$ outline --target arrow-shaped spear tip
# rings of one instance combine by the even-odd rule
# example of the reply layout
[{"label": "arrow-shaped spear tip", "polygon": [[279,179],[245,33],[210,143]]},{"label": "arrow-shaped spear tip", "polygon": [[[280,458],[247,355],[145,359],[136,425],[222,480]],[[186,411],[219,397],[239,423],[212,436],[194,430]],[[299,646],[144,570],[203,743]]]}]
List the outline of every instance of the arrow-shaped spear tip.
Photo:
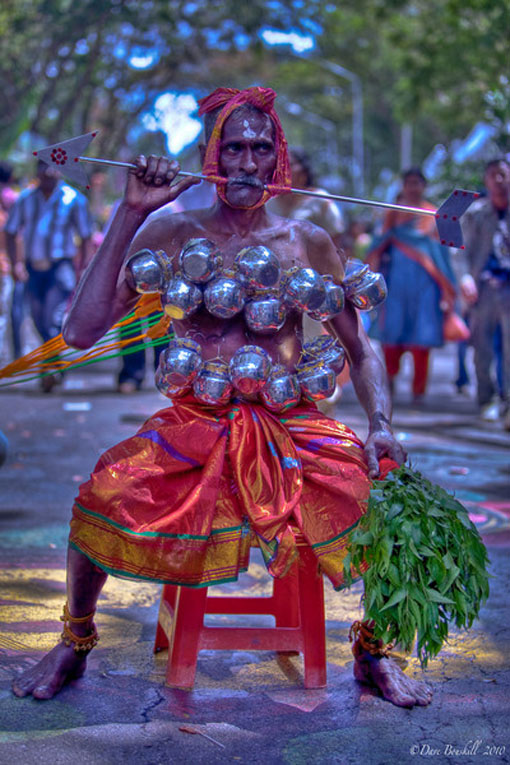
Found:
[{"label": "arrow-shaped spear tip", "polygon": [[461,227],[459,222],[462,215],[474,200],[478,198],[480,194],[476,192],[469,191],[462,189],[455,189],[437,210],[435,215],[437,228],[441,244],[452,247],[464,249]]},{"label": "arrow-shaped spear tip", "polygon": [[79,161],[81,156],[92,140],[97,135],[98,131],[93,131],[43,148],[33,152],[33,155],[50,166],[55,166],[64,177],[87,188],[89,188],[87,175],[81,166]]}]

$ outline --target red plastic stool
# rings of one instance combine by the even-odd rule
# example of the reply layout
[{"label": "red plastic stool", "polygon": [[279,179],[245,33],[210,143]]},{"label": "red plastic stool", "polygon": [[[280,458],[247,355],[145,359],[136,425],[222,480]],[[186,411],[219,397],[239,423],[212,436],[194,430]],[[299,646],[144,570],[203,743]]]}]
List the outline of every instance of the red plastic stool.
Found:
[{"label": "red plastic stool", "polygon": [[[169,649],[165,683],[171,687],[191,689],[194,683],[198,653],[201,649],[270,650],[281,652],[298,651],[304,654],[304,687],[318,688],[326,686],[326,654],[323,580],[318,571],[317,560],[310,547],[298,545],[299,558],[285,577],[273,580],[273,594],[269,597],[207,597],[207,587],[197,588],[169,585],[164,586],[160,606],[154,651]],[[275,616],[276,627],[211,627],[203,625],[205,613],[214,614],[271,614]]]}]

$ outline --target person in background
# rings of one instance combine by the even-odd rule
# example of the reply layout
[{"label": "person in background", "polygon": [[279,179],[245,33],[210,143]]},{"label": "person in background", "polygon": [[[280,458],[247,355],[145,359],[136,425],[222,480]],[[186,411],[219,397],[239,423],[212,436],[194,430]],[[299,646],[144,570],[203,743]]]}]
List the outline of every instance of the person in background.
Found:
[{"label": "person in background", "polygon": [[0,162],[0,367],[2,364],[2,360],[6,352],[7,329],[9,324],[13,286],[10,263],[7,252],[4,229],[9,210],[16,200],[17,195],[10,185],[12,177],[12,168],[7,162]]},{"label": "person in background", "polygon": [[[309,197],[291,193],[285,193],[271,200],[267,209],[282,217],[311,222],[327,231],[340,254],[342,250],[342,236],[345,228],[343,216],[338,205],[331,200],[326,198]],[[293,188],[310,190],[319,193],[327,194],[323,189],[316,187],[311,161],[308,154],[302,147],[289,147],[289,156]]]},{"label": "person in background", "polygon": [[[462,218],[462,226],[465,248],[462,252],[464,256],[463,275],[460,281],[461,294],[470,307],[471,338],[474,349],[474,359],[477,382],[477,395],[481,418],[490,420],[501,417],[505,429],[510,431],[510,204],[510,164],[506,158],[493,159],[486,165],[484,180],[488,195],[473,202]],[[501,334],[501,393],[498,397],[493,364],[495,356],[494,340],[499,327]]]},{"label": "person in background", "polygon": [[[87,263],[89,242],[92,232],[92,221],[87,200],[81,193],[64,182],[57,170],[40,161],[37,165],[37,186],[24,190],[11,208],[5,228],[6,243],[15,281],[25,283],[32,319],[44,343],[60,333],[65,310],[76,284],[76,273],[80,274]],[[50,392],[60,378],[57,374],[41,377],[41,385],[44,392]],[[81,239],[78,251],[74,239],[76,234]],[[17,235],[23,235],[23,248],[19,246]]]},{"label": "person in background", "polygon": [[372,236],[368,229],[368,225],[366,221],[360,218],[352,218],[348,224],[342,241],[344,253],[346,259],[355,259],[364,260],[367,252],[369,250],[372,240]]},{"label": "person in background", "polygon": [[[444,345],[443,326],[443,313],[453,308],[456,296],[456,280],[450,263],[449,250],[440,244],[434,218],[397,210],[389,210],[385,216],[382,233],[373,243],[366,258],[371,267],[382,272],[387,282],[388,298],[374,313],[369,335],[381,342],[391,388],[393,392],[403,354],[408,351],[412,354],[414,365],[412,388],[413,397],[416,402],[422,399],[426,391],[428,378],[430,349]],[[420,168],[410,168],[402,174],[402,190],[398,198],[398,204],[425,209],[436,209],[425,197],[426,180]]]}]

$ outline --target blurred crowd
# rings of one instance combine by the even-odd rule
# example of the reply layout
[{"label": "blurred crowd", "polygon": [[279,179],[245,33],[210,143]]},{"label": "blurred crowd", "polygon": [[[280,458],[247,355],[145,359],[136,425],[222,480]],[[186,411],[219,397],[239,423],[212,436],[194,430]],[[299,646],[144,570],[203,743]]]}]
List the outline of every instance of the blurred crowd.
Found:
[{"label": "blurred crowd", "polygon": [[[410,394],[417,405],[426,396],[434,349],[454,341],[457,345],[456,368],[452,370],[452,393],[476,396],[481,417],[510,430],[510,162],[504,157],[488,162],[480,184],[480,196],[462,217],[464,249],[452,249],[439,242],[434,216],[396,210],[365,212],[366,208],[342,206],[322,195],[328,193],[316,181],[310,156],[300,147],[291,147],[292,187],[316,192],[316,197],[286,193],[269,202],[269,209],[278,215],[309,221],[327,230],[345,260],[362,260],[385,275],[389,296],[380,308],[362,315],[362,320],[372,340],[379,345],[394,395],[403,357],[407,354],[414,364]],[[21,179],[9,162],[0,162],[0,367],[32,350],[35,344],[59,335],[65,313],[81,275],[103,239],[117,203],[109,173],[92,172],[87,197],[41,161],[37,165],[32,179]],[[121,357],[115,383],[118,392],[130,395],[149,383],[147,363],[157,366],[159,352],[140,349]],[[436,208],[427,198],[427,180],[418,166],[403,171],[396,204],[430,211]],[[215,192],[212,184],[203,183],[188,190],[173,205],[176,212],[212,205]],[[41,390],[49,392],[62,381],[58,374],[41,378]],[[321,326],[310,320],[304,328],[307,335],[319,334]],[[349,372],[344,372],[330,406],[336,403]]]}]

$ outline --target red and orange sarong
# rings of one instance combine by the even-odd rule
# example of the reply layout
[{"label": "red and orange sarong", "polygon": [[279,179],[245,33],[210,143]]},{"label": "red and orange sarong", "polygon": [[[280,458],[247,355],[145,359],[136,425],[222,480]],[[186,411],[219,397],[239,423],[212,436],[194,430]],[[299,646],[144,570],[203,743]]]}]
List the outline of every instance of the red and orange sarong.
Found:
[{"label": "red and orange sarong", "polygon": [[337,590],[343,586],[343,564],[349,537],[365,510],[371,486],[363,453],[363,444],[349,428],[322,415],[313,404],[302,404],[279,416],[258,404],[239,400],[223,407],[203,406],[190,396],[151,416],[135,435],[108,450],[98,462],[89,480],[82,485],[72,513],[70,543],[103,570],[118,576],[193,586],[205,586],[234,580],[248,567],[250,547],[255,537],[271,575],[283,576],[297,555],[295,532],[297,528],[316,555],[318,562]]}]

